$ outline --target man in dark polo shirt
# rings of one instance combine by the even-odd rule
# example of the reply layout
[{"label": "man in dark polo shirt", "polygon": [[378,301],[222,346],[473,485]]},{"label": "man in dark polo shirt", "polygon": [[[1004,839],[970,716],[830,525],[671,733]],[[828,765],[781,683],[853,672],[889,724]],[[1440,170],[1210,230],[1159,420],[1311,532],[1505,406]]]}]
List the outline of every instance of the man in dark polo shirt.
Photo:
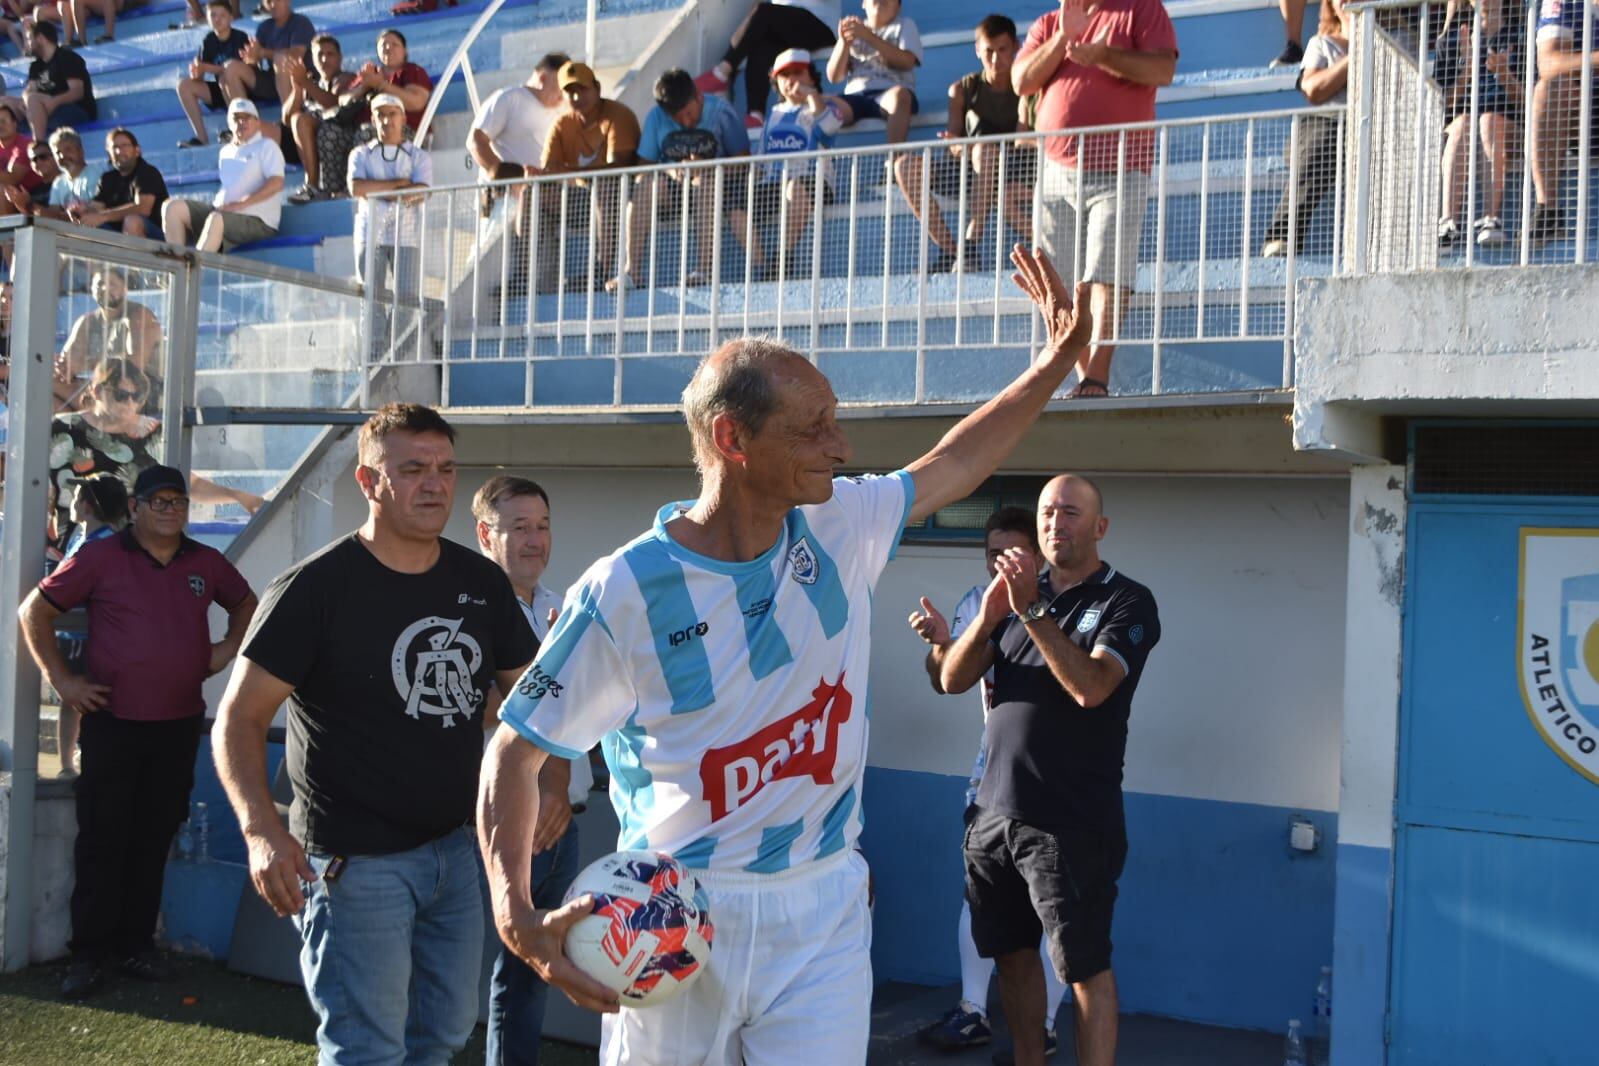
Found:
[{"label": "man in dark polo shirt", "polygon": [[162,206],[168,198],[167,186],[161,172],[143,158],[137,139],[131,130],[120,126],[111,130],[106,137],[107,153],[112,165],[101,176],[92,200],[73,219],[80,224],[157,240],[162,239],[160,223]]},{"label": "man in dark polo shirt", "polygon": [[[279,915],[292,915],[302,937],[301,968],[311,1002],[319,1017],[318,1041],[324,1066],[360,1061],[444,1063],[465,1044],[476,1022],[484,925],[482,873],[472,826],[482,747],[482,715],[490,683],[511,692],[538,647],[509,581],[493,561],[440,536],[449,518],[456,481],[453,428],[436,412],[420,405],[394,402],[378,410],[360,430],[356,479],[370,507],[365,524],[277,577],[267,589],[220,710],[215,734],[218,769],[243,829],[255,889]],[[267,785],[266,733],[280,705],[288,703],[287,760],[294,796],[288,828],[278,817]],[[551,759],[556,771],[540,780],[565,795],[568,764]]]},{"label": "man in dark polo shirt", "polygon": [[963,846],[974,943],[982,956],[995,958],[1018,1065],[1041,1066],[1044,1061],[1045,986],[1036,946],[1042,929],[1058,976],[1073,986],[1078,1060],[1081,1066],[1111,1066],[1116,1054],[1118,1000],[1111,960],[1111,921],[1127,844],[1121,790],[1130,705],[1149,653],[1161,636],[1155,601],[1149,590],[1100,560],[1097,547],[1108,527],[1100,491],[1089,479],[1065,474],[1045,485],[1038,506],[1039,541],[1049,571],[1041,576],[1031,552],[1015,548],[1002,555],[982,600],[981,614],[947,652],[940,677],[946,692],[965,692],[993,667],[994,687],[988,726],[989,759]]},{"label": "man in dark polo shirt", "polygon": [[[257,603],[246,582],[221,553],[184,535],[189,503],[188,482],[178,469],[158,465],[143,470],[134,485],[131,526],[117,535],[86,544],[42,582],[21,607],[22,630],[33,657],[65,705],[83,712],[80,738],[81,772],[76,784],[75,882],[71,898],[72,961],[61,993],[79,999],[96,991],[107,962],[142,980],[162,980],[170,974],[153,945],[167,855],[176,829],[186,817],[204,705],[202,683],[226,667],[237,652]],[[86,674],[71,673],[52,632],[56,616],[86,605],[89,633]],[[230,616],[224,639],[213,644],[208,609],[214,601]]]}]

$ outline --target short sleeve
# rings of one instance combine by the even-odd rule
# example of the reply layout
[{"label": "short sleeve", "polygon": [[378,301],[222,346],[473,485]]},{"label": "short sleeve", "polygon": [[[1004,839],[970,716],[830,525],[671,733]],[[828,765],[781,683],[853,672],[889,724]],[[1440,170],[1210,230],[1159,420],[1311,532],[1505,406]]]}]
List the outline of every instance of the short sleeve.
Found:
[{"label": "short sleeve", "polygon": [[958,602],[949,620],[951,640],[958,639],[980,614],[984,586],[974,586]]},{"label": "short sleeve", "polygon": [[422,66],[412,63],[407,63],[401,69],[398,85],[403,88],[414,87],[421,87],[431,90],[433,86],[432,78]]},{"label": "short sleeve", "polygon": [[411,176],[411,182],[422,185],[431,185],[433,180],[431,160],[431,153],[424,149],[418,149]]},{"label": "short sleeve", "polygon": [[637,707],[637,698],[622,656],[591,584],[583,584],[569,596],[535,659],[499,710],[501,721],[550,754],[567,759],[579,759],[607,733],[621,726]]},{"label": "short sleeve", "polygon": [[731,106],[725,106],[717,109],[716,116],[716,135],[721,145],[724,156],[731,156],[747,152],[749,147],[749,134],[743,122]]},{"label": "short sleeve", "polygon": [[1026,56],[1046,44],[1055,32],[1058,21],[1058,12],[1050,11],[1034,20],[1028,32],[1026,39],[1018,53],[1018,60]]},{"label": "short sleeve", "polygon": [[1163,4],[1158,0],[1144,0],[1135,11],[1133,33],[1135,46],[1139,51],[1178,53],[1177,39],[1174,26]]},{"label": "short sleeve", "polygon": [[281,150],[277,144],[262,135],[261,139],[263,143],[260,162],[260,166],[263,179],[280,178],[285,177],[285,161]]},{"label": "short sleeve", "polygon": [[558,117],[551,128],[543,150],[540,166],[545,169],[558,162],[564,166],[573,166],[577,161],[569,155],[567,142],[573,123],[579,120],[569,112]]},{"label": "short sleeve", "polygon": [[843,127],[843,120],[834,102],[828,101],[824,107],[822,113],[816,121],[817,127],[823,135],[830,138],[836,135]]},{"label": "short sleeve", "polygon": [[908,17],[902,17],[899,21],[898,47],[911,53],[915,58],[918,65],[923,62],[924,50],[918,27],[914,20]]},{"label": "short sleeve", "polygon": [[301,568],[283,573],[269,585],[259,603],[244,641],[241,655],[285,683],[298,686],[307,678],[316,662],[322,627],[322,597],[317,590],[315,579]]},{"label": "short sleeve", "polygon": [[1138,588],[1119,595],[1109,609],[1108,619],[1100,626],[1095,638],[1095,650],[1102,648],[1119,661],[1129,677],[1140,672],[1151,650],[1159,640],[1161,633],[1157,610],[1153,596],[1146,589]]},{"label": "short sleeve", "polygon": [[504,104],[508,90],[502,89],[496,91],[485,103],[475,118],[471,128],[474,131],[482,131],[492,140],[497,140],[503,133],[506,123],[506,113],[508,109]]},{"label": "short sleeve", "polygon": [[662,128],[666,116],[657,105],[646,116],[640,141],[637,152],[639,159],[644,162],[654,163],[659,161],[661,152]]},{"label": "short sleeve", "polygon": [[859,536],[862,550],[864,571],[873,583],[894,555],[914,501],[915,489],[912,475],[902,470],[889,475],[834,479],[834,500],[847,516],[849,528]]},{"label": "short sleeve", "polygon": [[297,14],[293,19],[287,47],[310,46],[315,36],[314,26],[307,16]]},{"label": "short sleeve", "polygon": [[106,552],[79,550],[61,564],[38,585],[41,594],[51,605],[64,612],[80,606],[89,600],[103,568]]},{"label": "short sleeve", "polygon": [[624,165],[632,162],[636,156],[640,145],[640,130],[636,117],[622,105],[618,104],[610,126],[610,145],[609,158],[610,162]]},{"label": "short sleeve", "polygon": [[208,33],[202,40],[195,54],[195,61],[210,65],[216,61],[212,57],[214,48],[220,49],[220,42],[213,33]]},{"label": "short sleeve", "polygon": [[225,610],[231,611],[246,599],[252,593],[249,584],[240,571],[219,552],[213,556],[213,577],[214,601]]}]

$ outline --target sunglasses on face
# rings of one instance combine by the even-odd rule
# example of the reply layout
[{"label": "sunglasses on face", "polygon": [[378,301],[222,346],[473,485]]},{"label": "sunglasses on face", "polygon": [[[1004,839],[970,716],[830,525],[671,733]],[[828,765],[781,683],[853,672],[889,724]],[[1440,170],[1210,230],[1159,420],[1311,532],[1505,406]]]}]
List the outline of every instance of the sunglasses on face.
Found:
[{"label": "sunglasses on face", "polygon": [[103,390],[106,395],[117,402],[142,402],[143,398],[141,392],[115,388]]}]

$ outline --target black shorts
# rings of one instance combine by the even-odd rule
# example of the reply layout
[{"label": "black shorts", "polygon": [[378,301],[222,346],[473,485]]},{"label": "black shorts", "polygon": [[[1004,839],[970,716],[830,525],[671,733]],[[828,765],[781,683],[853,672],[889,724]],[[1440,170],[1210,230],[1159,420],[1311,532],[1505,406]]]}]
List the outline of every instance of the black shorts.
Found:
[{"label": "black shorts", "polygon": [[[1032,142],[1005,143],[1004,176],[1007,190],[1019,187],[1031,188],[1036,180],[1037,168],[1037,154]],[[945,198],[959,197],[963,159],[950,152],[935,152],[929,174],[930,194]],[[977,176],[974,172],[969,171],[966,180],[969,195]]]},{"label": "black shorts", "polygon": [[963,842],[967,900],[970,905],[973,943],[984,958],[1036,950],[1041,934],[1047,936],[1050,957],[1058,976],[1066,983],[1081,982],[1111,968],[1111,930],[1118,880],[1126,860],[1126,833],[1109,834],[1071,829],[1046,830],[979,808],[968,823]]}]

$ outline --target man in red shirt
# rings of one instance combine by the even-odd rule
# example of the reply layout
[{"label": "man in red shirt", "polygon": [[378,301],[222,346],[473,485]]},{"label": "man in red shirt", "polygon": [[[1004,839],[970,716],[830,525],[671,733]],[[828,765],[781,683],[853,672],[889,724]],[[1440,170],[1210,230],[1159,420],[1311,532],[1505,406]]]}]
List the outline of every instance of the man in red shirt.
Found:
[{"label": "man in red shirt", "polygon": [[[1067,277],[1091,282],[1094,343],[1079,359],[1077,397],[1107,396],[1113,347],[1102,340],[1115,332],[1118,312],[1125,310],[1136,275],[1137,255],[1154,153],[1153,129],[1047,138],[1039,189],[1040,213],[1039,243]],[[1035,20],[1012,70],[1013,87],[1019,96],[1041,93],[1036,129],[1055,130],[1149,122],[1155,118],[1156,88],[1172,82],[1178,54],[1174,27],[1160,0],[1062,0],[1060,8]]]},{"label": "man in red shirt", "polygon": [[[61,992],[66,998],[85,998],[99,987],[107,962],[142,980],[164,980],[170,973],[153,946],[167,854],[177,827],[186,817],[204,707],[203,680],[225,668],[238,651],[257,602],[246,581],[220,552],[185,536],[190,490],[182,472],[159,464],[143,470],[134,485],[131,525],[120,534],[87,544],[39,584],[20,609],[24,637],[36,663],[67,706],[81,711],[81,772],[75,787],[78,830],[74,852],[76,877],[71,899],[72,962]],[[52,632],[56,616],[79,606],[87,606],[89,631],[86,674],[70,672]],[[214,601],[229,613],[228,630],[221,641],[212,643],[208,608]]]}]

